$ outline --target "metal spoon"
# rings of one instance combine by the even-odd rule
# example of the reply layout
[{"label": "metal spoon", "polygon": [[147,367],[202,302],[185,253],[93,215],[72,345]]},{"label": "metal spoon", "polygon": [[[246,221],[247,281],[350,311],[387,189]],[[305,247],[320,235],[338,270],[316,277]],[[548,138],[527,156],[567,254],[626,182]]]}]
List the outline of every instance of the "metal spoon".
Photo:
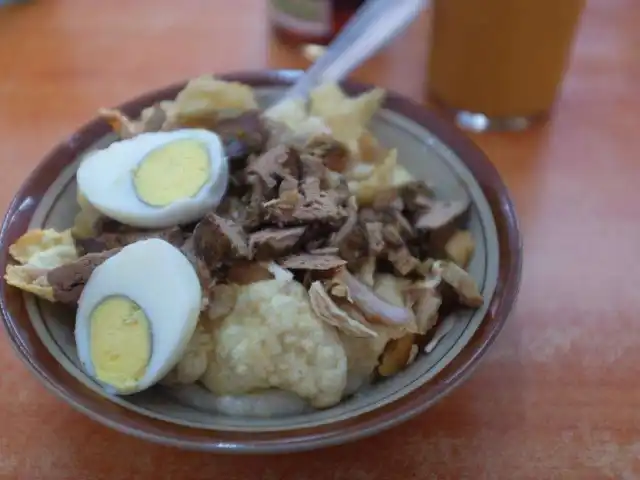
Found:
[{"label": "metal spoon", "polygon": [[363,62],[369,58],[398,34],[410,23],[426,5],[427,0],[369,0],[362,6],[345,26],[337,37],[326,49],[324,53],[268,111],[273,111],[286,100],[294,98],[306,99],[313,88],[318,85],[325,82],[337,82],[341,80]]}]

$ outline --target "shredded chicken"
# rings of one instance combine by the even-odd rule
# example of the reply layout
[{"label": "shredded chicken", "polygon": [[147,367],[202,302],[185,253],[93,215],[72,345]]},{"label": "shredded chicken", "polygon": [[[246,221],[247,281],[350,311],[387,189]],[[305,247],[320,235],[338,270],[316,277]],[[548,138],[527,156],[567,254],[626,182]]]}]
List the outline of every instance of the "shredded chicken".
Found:
[{"label": "shredded chicken", "polygon": [[351,317],[343,310],[338,307],[327,293],[320,281],[315,281],[310,285],[309,292],[311,305],[315,313],[323,320],[343,332],[359,337],[376,337],[377,333],[361,320],[359,321]]},{"label": "shredded chicken", "polygon": [[415,318],[413,312],[409,309],[397,306],[387,302],[381,298],[372,290],[361,282],[347,271],[342,271],[340,274],[349,291],[351,297],[354,303],[361,309],[367,320],[373,323],[379,323],[394,326],[410,326],[414,324]]}]

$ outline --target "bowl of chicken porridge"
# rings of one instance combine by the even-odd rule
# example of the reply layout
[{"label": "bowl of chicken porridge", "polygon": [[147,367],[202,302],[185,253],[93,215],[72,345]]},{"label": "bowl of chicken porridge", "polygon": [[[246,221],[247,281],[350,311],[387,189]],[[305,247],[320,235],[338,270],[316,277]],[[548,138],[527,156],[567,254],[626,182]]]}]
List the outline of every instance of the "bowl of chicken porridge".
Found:
[{"label": "bowl of chicken porridge", "polygon": [[351,84],[318,86],[306,102],[291,101],[268,109],[299,73],[275,71],[221,76],[204,76],[142,96],[115,109],[106,109],[50,153],[18,192],[5,217],[2,233],[4,281],[0,298],[4,323],[15,350],[47,388],[90,417],[116,429],[151,441],[197,450],[235,452],[275,452],[307,450],[368,436],[412,417],[445,396],[471,373],[500,331],[515,300],[520,280],[521,242],[513,206],[502,181],[484,154],[459,132],[417,104],[380,88]]}]

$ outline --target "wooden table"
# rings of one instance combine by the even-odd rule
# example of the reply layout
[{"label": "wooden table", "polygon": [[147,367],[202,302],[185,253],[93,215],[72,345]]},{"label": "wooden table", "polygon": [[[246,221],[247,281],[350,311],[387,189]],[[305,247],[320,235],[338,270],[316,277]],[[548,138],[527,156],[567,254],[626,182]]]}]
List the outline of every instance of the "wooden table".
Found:
[{"label": "wooden table", "polygon": [[[640,3],[636,0],[592,0],[585,14],[572,63],[555,115],[546,125],[521,134],[493,134],[474,137],[500,169],[516,200],[525,239],[524,278],[519,303],[502,335],[474,377],[443,402],[409,423],[369,440],[317,452],[279,457],[238,458],[185,452],[148,444],[98,425],[48,393],[21,364],[2,335],[0,347],[0,478],[97,480],[122,478],[359,480],[380,479],[640,479],[640,296],[638,292],[640,221]],[[24,178],[51,146],[95,114],[97,107],[116,104],[143,91],[204,72],[304,66],[302,59],[270,43],[264,0],[48,1],[0,11],[0,204],[5,207]],[[421,100],[427,22],[423,18],[398,42],[358,72],[355,76]]]}]

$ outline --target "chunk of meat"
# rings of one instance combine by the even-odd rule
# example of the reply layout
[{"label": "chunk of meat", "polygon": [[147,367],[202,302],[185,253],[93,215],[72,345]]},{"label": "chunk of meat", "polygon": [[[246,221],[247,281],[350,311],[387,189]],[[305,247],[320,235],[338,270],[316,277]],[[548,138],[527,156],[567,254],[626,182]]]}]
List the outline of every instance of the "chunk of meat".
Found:
[{"label": "chunk of meat", "polygon": [[[307,253],[313,253],[312,251],[316,249],[322,249],[328,246],[326,244],[328,238],[335,229],[332,225],[320,222],[315,222],[307,224],[305,232],[300,240],[300,244]],[[318,254],[324,254],[328,252],[322,252]],[[328,253],[331,254],[338,254],[336,253]]]},{"label": "chunk of meat", "polygon": [[274,277],[266,265],[260,262],[242,261],[235,261],[230,267],[227,273],[227,281],[236,285],[247,285],[261,281],[268,280],[272,280]]},{"label": "chunk of meat", "polygon": [[86,283],[95,269],[100,265],[120,251],[120,247],[105,252],[88,254],[71,263],[60,266],[48,271],[46,277],[53,290],[54,299],[62,303],[76,305]]},{"label": "chunk of meat", "polygon": [[97,253],[112,249],[122,247],[134,243],[138,241],[152,238],[156,238],[164,240],[176,247],[181,247],[184,242],[184,235],[182,231],[179,227],[171,227],[166,229],[156,230],[140,230],[129,227],[119,227],[116,232],[104,231],[98,235],[90,238],[76,239],[76,245],[82,253],[86,254],[91,253]]},{"label": "chunk of meat", "polygon": [[269,189],[276,187],[278,182],[288,175],[298,179],[300,173],[299,160],[297,153],[292,149],[284,145],[280,145],[269,150],[253,160],[249,162],[246,171],[248,175],[255,175],[259,177]]},{"label": "chunk of meat", "polygon": [[278,262],[282,267],[294,270],[332,270],[344,266],[347,262],[340,257],[333,255],[323,255],[297,254],[282,259]]},{"label": "chunk of meat", "polygon": [[[278,167],[284,160],[287,149],[274,148],[252,163],[248,169],[255,173],[259,171],[253,166],[258,166],[262,163],[268,164],[268,168],[262,169],[259,176],[268,188],[274,188],[281,181],[277,198],[268,200],[262,203],[263,211],[262,219],[263,223],[275,224],[281,227],[285,226],[302,225],[314,222],[320,222],[332,224],[339,224],[347,215],[340,196],[329,190],[323,190],[320,178],[303,173],[303,177],[298,186],[295,171],[292,175],[291,169]],[[265,171],[272,172],[268,175]]]},{"label": "chunk of meat", "polygon": [[251,175],[247,177],[249,192],[245,199],[247,206],[246,212],[243,223],[244,226],[251,228],[258,226],[262,221],[265,211],[265,204],[268,199],[266,188],[260,178],[255,175]]},{"label": "chunk of meat", "polygon": [[328,245],[338,247],[340,252],[340,256],[345,259],[351,264],[357,264],[363,258],[367,256],[368,250],[368,243],[366,233],[359,223],[357,203],[355,197],[350,197],[347,202],[346,211],[347,215],[346,219],[337,232],[333,234]]},{"label": "chunk of meat", "polygon": [[261,112],[257,110],[249,110],[237,116],[220,119],[205,127],[212,130],[220,136],[231,164],[231,171],[240,166],[245,166],[238,160],[245,160],[249,155],[261,153],[269,138],[269,132],[267,127],[261,116]]},{"label": "chunk of meat", "polygon": [[236,259],[250,258],[250,252],[247,241],[246,235],[241,227],[233,222],[223,218],[213,213],[208,213],[196,226],[193,233],[194,250],[196,255],[204,260],[209,269],[214,269],[221,263]]},{"label": "chunk of meat", "polygon": [[267,211],[266,220],[273,223],[283,226],[306,224],[314,222],[336,223],[343,219],[347,216],[346,210],[335,203],[334,199],[325,192],[321,192],[318,196],[305,200],[293,209],[287,208],[283,208],[279,205],[265,205]]},{"label": "chunk of meat", "polygon": [[305,232],[306,226],[281,229],[269,228],[252,233],[249,237],[249,249],[255,259],[260,260],[271,259],[290,254],[295,246],[297,245]]},{"label": "chunk of meat", "polygon": [[346,312],[337,306],[326,291],[320,281],[314,281],[309,288],[309,296],[311,305],[314,312],[321,319],[344,333],[357,337],[376,337],[377,333],[368,326],[366,322],[362,322],[349,316]]},{"label": "chunk of meat", "polygon": [[444,248],[447,258],[463,268],[467,266],[473,256],[475,249],[475,243],[471,232],[467,230],[457,230],[446,243]]},{"label": "chunk of meat", "polygon": [[462,304],[473,308],[483,306],[484,300],[473,277],[463,269],[454,263],[449,261],[437,261],[433,267],[433,272],[437,275],[441,276],[442,280],[452,287],[457,294],[459,299]]},{"label": "chunk of meat", "polygon": [[[274,198],[264,203],[262,207],[262,211],[267,212],[281,212],[282,216],[289,214],[301,205],[304,199],[298,188],[298,182],[292,177],[286,176],[280,184],[277,198]],[[261,221],[265,219],[262,217]]]},{"label": "chunk of meat", "polygon": [[384,242],[396,247],[404,246],[406,242],[412,240],[415,235],[414,229],[401,211],[388,207],[379,209],[367,208],[362,208],[358,213],[359,220],[363,223],[382,223],[382,228],[381,235]]},{"label": "chunk of meat", "polygon": [[287,160],[289,149],[284,146],[278,146],[251,160],[246,171],[247,175],[255,175],[260,178],[267,188],[272,188],[276,187],[279,177],[282,173],[282,164]]}]

